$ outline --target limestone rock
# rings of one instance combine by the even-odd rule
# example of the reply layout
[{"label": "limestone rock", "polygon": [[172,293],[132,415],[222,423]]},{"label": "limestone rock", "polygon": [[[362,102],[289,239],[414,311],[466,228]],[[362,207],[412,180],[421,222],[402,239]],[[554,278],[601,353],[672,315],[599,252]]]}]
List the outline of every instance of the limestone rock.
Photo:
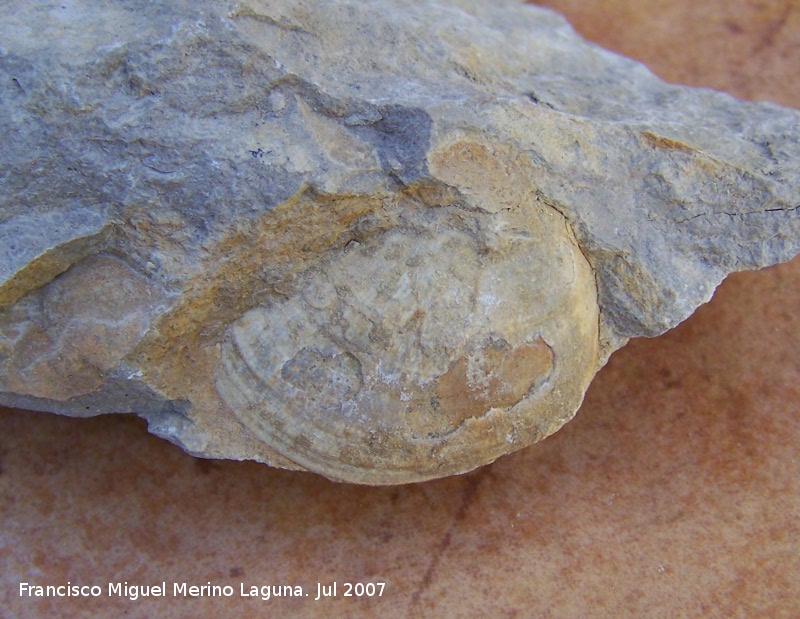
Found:
[{"label": "limestone rock", "polygon": [[556,13],[514,2],[435,2],[255,0],[12,2],[0,6],[0,404],[79,416],[113,412],[142,414],[155,432],[200,457],[254,459],[279,467],[313,470],[334,479],[373,484],[403,483],[467,471],[551,434],[574,415],[595,372],[631,336],[658,334],[687,318],[729,272],[785,261],[800,251],[800,113],[767,103],[743,103],[721,93],[664,84],[641,65],[582,41]]}]

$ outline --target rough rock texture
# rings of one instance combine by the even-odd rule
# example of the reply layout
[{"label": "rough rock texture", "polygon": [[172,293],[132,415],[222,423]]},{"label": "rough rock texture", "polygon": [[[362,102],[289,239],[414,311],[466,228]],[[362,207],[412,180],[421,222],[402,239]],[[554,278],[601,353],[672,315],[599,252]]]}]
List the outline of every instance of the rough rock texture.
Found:
[{"label": "rough rock texture", "polygon": [[148,418],[151,430],[200,456],[254,459],[361,483],[402,483],[466,471],[554,432],[576,412],[589,381],[610,353],[632,336],[659,334],[687,317],[729,272],[787,260],[800,250],[800,113],[768,104],[745,104],[719,93],[665,85],[640,65],[582,42],[561,18],[547,11],[510,3],[270,2],[204,2],[160,4],[130,0],[117,3],[6,3],[0,10],[0,125],[4,146],[0,154],[0,404],[77,415],[132,411]]}]

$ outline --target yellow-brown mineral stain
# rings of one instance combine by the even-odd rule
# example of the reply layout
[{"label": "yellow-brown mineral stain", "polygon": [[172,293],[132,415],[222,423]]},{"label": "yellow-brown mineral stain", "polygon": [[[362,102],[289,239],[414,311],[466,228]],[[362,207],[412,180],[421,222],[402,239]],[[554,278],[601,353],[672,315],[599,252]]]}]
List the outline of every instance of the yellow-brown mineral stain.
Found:
[{"label": "yellow-brown mineral stain", "polygon": [[442,376],[436,391],[440,412],[454,428],[467,418],[480,416],[492,408],[507,408],[517,403],[527,394],[543,385],[552,372],[554,363],[553,351],[540,337],[533,341],[512,349],[505,340],[497,339],[455,361],[447,373]]},{"label": "yellow-brown mineral stain", "polygon": [[649,131],[643,131],[641,135],[642,135],[646,142],[655,147],[664,149],[677,150],[689,153],[694,153],[697,149],[694,148],[683,142],[659,135]]}]

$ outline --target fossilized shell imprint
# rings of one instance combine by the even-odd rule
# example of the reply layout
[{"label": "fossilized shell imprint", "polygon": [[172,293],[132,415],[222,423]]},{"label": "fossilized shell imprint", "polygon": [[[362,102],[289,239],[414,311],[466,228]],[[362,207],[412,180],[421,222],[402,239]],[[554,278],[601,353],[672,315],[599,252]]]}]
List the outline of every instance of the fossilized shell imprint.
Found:
[{"label": "fossilized shell imprint", "polygon": [[151,431],[202,457],[248,459],[360,483],[395,484],[465,472],[545,437],[573,416],[594,373],[630,337],[657,335],[685,320],[729,273],[789,260],[800,251],[800,116],[796,111],[663,83],[641,65],[585,44],[557,14],[515,1],[434,0],[429,2],[268,0],[157,2],[72,3],[58,14],[58,37],[27,37],[28,24],[53,17],[35,2],[1,3],[0,130],[5,139],[0,158],[0,405],[84,416],[113,411],[142,414]]},{"label": "fossilized shell imprint", "polygon": [[510,444],[529,442],[560,427],[564,410],[575,410],[596,363],[597,306],[592,273],[567,231],[561,216],[534,202],[519,219],[449,206],[434,226],[423,225],[424,212],[412,213],[402,225],[360,244],[353,243],[302,275],[294,295],[244,313],[230,328],[214,380],[218,391],[244,424],[262,441],[299,465],[334,478],[369,483],[388,483],[428,478],[467,470],[507,452]]}]

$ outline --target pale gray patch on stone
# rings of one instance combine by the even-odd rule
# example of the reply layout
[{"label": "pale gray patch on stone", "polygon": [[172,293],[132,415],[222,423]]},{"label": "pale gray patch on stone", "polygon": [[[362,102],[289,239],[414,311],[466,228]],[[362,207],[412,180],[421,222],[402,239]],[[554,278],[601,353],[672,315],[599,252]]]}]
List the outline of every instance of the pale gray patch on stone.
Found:
[{"label": "pale gray patch on stone", "polygon": [[59,401],[31,396],[5,392],[0,394],[0,406],[46,412],[76,417],[92,417],[103,414],[114,413],[134,413],[145,417],[161,415],[178,415],[186,417],[191,405],[188,401],[170,401],[155,393],[144,382],[122,376],[108,378],[95,392],[66,401]]}]

